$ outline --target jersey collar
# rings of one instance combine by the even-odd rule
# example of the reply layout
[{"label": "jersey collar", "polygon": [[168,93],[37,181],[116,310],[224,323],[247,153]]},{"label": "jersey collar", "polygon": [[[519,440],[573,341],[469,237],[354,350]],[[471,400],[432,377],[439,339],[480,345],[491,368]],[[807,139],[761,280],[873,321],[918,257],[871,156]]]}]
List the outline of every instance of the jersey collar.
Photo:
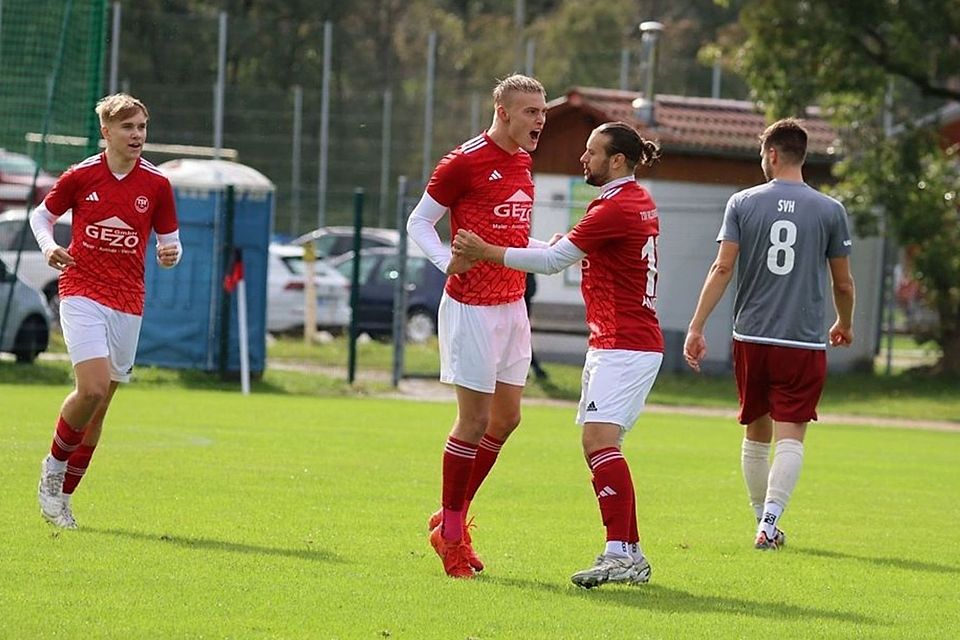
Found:
[{"label": "jersey collar", "polygon": [[600,190],[600,194],[602,195],[607,192],[616,187],[627,183],[631,181],[635,181],[635,178],[632,176],[623,176],[625,177],[618,178],[608,182],[603,185]]}]

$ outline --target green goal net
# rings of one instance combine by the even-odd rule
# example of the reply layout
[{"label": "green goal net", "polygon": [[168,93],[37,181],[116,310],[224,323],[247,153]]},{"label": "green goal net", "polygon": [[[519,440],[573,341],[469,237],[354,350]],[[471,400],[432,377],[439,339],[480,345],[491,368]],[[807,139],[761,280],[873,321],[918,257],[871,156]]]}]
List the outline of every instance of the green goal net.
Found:
[{"label": "green goal net", "polygon": [[[36,188],[41,168],[55,175],[67,166],[93,153],[98,148],[99,130],[93,109],[102,92],[106,14],[106,0],[0,0],[0,210],[35,204],[43,194]],[[7,274],[21,272],[23,253],[36,247],[26,221],[5,221],[0,231],[0,252],[4,261],[0,283],[0,350],[12,351],[19,360],[29,361],[46,344],[47,328],[42,318],[22,317],[11,313],[17,288]]]},{"label": "green goal net", "polygon": [[105,45],[106,0],[0,0],[0,149],[31,156],[42,168],[55,173],[96,150],[99,136],[93,107],[101,95]]}]

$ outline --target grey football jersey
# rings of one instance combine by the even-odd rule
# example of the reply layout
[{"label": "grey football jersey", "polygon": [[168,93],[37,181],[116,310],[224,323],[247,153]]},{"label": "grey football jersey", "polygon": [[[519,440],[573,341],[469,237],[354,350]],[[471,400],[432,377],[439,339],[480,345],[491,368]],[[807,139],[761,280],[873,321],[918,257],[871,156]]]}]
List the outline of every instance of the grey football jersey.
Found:
[{"label": "grey football jersey", "polygon": [[851,243],[845,210],[839,202],[817,191],[805,183],[776,180],[736,193],[729,199],[717,240],[736,242],[739,246],[737,292],[734,307],[734,338],[744,341],[818,349],[826,348],[825,311],[828,259],[850,255]]}]

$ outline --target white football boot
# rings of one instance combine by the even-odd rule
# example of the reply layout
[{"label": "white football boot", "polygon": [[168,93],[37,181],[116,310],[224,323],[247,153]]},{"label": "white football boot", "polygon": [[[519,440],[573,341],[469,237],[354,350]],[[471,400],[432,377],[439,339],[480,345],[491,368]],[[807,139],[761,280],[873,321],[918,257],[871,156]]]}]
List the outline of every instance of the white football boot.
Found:
[{"label": "white football boot", "polygon": [[776,528],[772,538],[768,537],[764,531],[760,531],[755,539],[754,548],[760,550],[778,550],[786,545],[786,536],[784,532],[778,528]]},{"label": "white football boot", "polygon": [[59,517],[54,522],[55,525],[61,528],[74,530],[78,529],[78,525],[72,513],[71,502],[72,494],[63,494],[63,508]]},{"label": "white football boot", "polygon": [[56,471],[51,470],[48,463],[52,458],[48,455],[41,463],[41,474],[38,489],[38,498],[42,516],[49,522],[56,524],[63,510],[63,496],[62,489],[66,470]]},{"label": "white football boot", "polygon": [[573,583],[583,588],[588,589],[610,582],[616,582],[630,584],[641,584],[650,581],[651,569],[649,562],[644,558],[637,560],[629,557],[607,554],[599,555],[593,567],[575,573],[571,578]]}]

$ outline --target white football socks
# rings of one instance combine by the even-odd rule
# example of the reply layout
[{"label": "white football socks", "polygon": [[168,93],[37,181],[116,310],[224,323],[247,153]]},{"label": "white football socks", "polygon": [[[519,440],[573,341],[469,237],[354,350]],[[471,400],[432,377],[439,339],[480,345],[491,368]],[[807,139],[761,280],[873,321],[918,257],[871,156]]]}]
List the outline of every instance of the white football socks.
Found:
[{"label": "white football socks", "polygon": [[605,546],[604,555],[611,555],[623,557],[632,557],[631,547],[635,545],[622,541],[607,541]]},{"label": "white football socks", "polygon": [[758,530],[765,532],[768,538],[773,537],[775,533],[777,523],[788,503],[799,477],[803,461],[803,442],[793,439],[782,439],[776,443],[774,456],[769,475],[768,485],[764,510]]},{"label": "white football socks", "polygon": [[52,454],[48,454],[44,463],[47,469],[51,471],[56,473],[61,472],[65,472],[67,465],[67,460],[62,461],[55,458]]},{"label": "white football socks", "polygon": [[742,471],[751,505],[755,513],[755,517],[759,521],[762,517],[770,469],[769,459],[770,443],[754,441],[744,438],[742,443],[741,458]]}]

